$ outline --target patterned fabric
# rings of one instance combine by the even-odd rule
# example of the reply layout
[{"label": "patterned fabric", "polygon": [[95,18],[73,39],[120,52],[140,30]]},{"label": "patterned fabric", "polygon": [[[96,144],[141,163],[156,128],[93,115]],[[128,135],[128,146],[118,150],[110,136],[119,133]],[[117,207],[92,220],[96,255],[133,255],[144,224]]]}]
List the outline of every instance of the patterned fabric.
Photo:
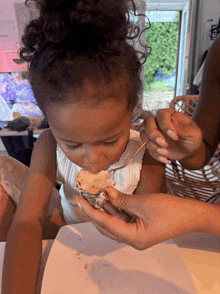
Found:
[{"label": "patterned fabric", "polygon": [[[136,189],[140,179],[140,172],[141,172],[143,156],[145,152],[145,148],[142,148],[131,163],[125,166],[129,161],[138,149],[143,143],[140,138],[140,133],[134,130],[130,130],[130,139],[124,152],[119,160],[108,168],[111,170],[117,169],[114,175],[114,179],[116,183],[115,187],[120,191],[128,194],[132,194]],[[60,189],[61,203],[63,208],[64,218],[68,224],[80,222],[87,221],[80,213],[75,197],[76,195],[80,197],[79,192],[74,188],[77,175],[81,168],[73,163],[67,158],[58,145],[57,146],[57,181],[62,184]]]}]

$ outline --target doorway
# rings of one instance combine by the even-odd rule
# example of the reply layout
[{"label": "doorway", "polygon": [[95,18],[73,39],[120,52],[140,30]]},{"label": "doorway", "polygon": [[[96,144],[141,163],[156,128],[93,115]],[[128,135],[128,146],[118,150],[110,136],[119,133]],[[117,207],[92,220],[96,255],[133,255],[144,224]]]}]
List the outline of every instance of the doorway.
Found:
[{"label": "doorway", "polygon": [[177,75],[178,46],[180,19],[180,11],[146,11],[147,18],[149,17],[151,24],[151,28],[146,31],[146,44],[151,47],[151,52],[146,61],[144,67],[145,78],[143,99],[143,103],[142,105],[144,109],[149,110],[155,114],[156,111],[161,108],[168,108],[170,101],[174,98],[175,94]]},{"label": "doorway", "polygon": [[[189,16],[189,7],[192,0],[179,0],[178,2],[175,0],[135,0],[138,8],[138,12],[145,11],[145,15],[149,18],[152,27],[145,32],[145,43],[153,49],[144,66],[144,77],[142,76],[144,83],[144,91],[141,98],[143,109],[152,111],[154,114],[158,109],[168,107],[170,102],[174,97],[185,94],[186,87],[187,55],[189,26],[188,22]],[[142,24],[142,28],[148,27],[147,20]]]}]

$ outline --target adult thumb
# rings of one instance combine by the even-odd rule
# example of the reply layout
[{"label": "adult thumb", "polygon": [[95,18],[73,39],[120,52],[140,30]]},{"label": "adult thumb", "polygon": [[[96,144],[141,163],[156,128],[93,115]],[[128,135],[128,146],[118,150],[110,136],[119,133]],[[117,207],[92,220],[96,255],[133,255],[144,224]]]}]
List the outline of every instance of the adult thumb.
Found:
[{"label": "adult thumb", "polygon": [[105,187],[109,197],[109,199],[114,206],[122,210],[126,210],[127,211],[132,212],[132,206],[130,202],[132,201],[133,195],[128,195],[123,193],[119,191],[113,187],[111,186]]}]

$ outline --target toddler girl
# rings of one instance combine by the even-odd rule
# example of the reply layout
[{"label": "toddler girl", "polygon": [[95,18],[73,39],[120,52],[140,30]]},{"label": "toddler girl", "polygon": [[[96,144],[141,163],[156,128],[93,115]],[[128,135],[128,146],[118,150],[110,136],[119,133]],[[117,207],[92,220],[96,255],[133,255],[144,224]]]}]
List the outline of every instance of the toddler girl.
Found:
[{"label": "toddler girl", "polygon": [[[62,225],[88,221],[79,208],[76,201],[77,190],[74,188],[77,175],[80,169],[84,169],[94,174],[107,169],[115,170],[114,179],[116,183],[116,188],[125,193],[138,195],[160,191],[165,165],[154,160],[144,147],[130,164],[126,165],[142,143],[138,132],[130,130],[132,112],[138,101],[138,94],[141,88],[140,72],[141,66],[136,50],[127,42],[132,26],[128,17],[128,2],[123,0],[84,0],[80,1],[50,0],[35,0],[40,11],[39,17],[28,24],[22,39],[24,46],[20,52],[21,58],[30,63],[29,72],[29,79],[36,101],[51,126],[41,134],[35,144],[29,169],[10,157],[4,156],[0,157],[1,197],[5,204],[1,214],[2,240],[8,235],[5,254],[3,281],[3,289],[9,287],[18,289],[18,293],[35,293],[37,276],[41,257],[41,238],[54,238]],[[56,181],[62,185],[59,191],[54,186]],[[27,283],[26,274],[30,277]]]}]

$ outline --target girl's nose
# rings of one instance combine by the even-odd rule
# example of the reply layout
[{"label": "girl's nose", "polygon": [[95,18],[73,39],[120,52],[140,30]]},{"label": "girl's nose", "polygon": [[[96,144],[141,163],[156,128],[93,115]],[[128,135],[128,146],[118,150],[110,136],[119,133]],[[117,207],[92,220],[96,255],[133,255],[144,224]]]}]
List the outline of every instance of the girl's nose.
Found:
[{"label": "girl's nose", "polygon": [[102,170],[105,164],[104,159],[104,157],[102,151],[99,146],[95,147],[94,146],[89,148],[88,148],[86,153],[85,160],[85,165],[90,172],[95,173],[96,173]]}]

